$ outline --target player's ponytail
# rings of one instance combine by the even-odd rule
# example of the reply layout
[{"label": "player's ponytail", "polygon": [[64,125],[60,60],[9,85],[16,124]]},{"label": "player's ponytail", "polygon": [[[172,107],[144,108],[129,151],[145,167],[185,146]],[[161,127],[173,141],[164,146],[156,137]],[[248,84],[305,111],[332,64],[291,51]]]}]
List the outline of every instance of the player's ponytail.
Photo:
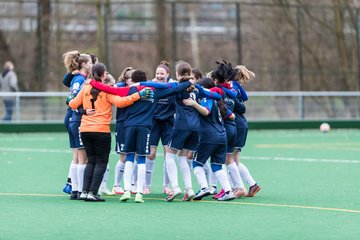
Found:
[{"label": "player's ponytail", "polygon": [[237,76],[236,74],[235,80],[241,84],[242,85],[244,85],[248,83],[253,81],[255,77],[255,74],[251,71],[246,68],[246,66],[240,65],[239,65],[235,67],[236,72],[237,70]]},{"label": "player's ponytail", "polygon": [[[93,65],[92,70],[92,74],[94,78],[94,80],[100,82],[102,81],[101,78],[106,71],[106,67],[105,65],[101,63],[96,63],[98,64]],[[92,100],[94,103],[97,99],[98,95],[100,92],[101,91],[95,88],[93,86],[91,90],[90,89],[90,93],[92,96]]]}]

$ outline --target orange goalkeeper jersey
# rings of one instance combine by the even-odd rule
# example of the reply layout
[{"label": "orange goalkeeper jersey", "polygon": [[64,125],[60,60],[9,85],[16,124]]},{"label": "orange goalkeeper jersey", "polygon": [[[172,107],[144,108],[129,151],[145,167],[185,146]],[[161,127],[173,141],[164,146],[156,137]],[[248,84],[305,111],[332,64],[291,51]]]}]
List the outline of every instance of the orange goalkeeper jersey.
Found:
[{"label": "orange goalkeeper jersey", "polygon": [[120,108],[129,106],[141,98],[138,92],[126,97],[121,97],[105,93],[106,92],[100,92],[98,96],[96,101],[94,101],[94,108],[92,102],[93,97],[90,93],[92,86],[87,84],[83,86],[81,90],[75,98],[71,100],[69,104],[70,108],[75,109],[79,108],[82,104],[84,110],[89,109],[95,109],[95,115],[83,115],[81,122],[80,128],[80,132],[110,132],[110,124],[112,116],[112,104]]}]

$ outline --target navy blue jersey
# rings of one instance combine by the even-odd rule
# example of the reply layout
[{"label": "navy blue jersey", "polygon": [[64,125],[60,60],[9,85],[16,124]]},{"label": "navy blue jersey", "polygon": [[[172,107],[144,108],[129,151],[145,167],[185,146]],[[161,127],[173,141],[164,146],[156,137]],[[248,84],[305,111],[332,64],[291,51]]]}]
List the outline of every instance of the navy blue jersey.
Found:
[{"label": "navy blue jersey", "polygon": [[184,92],[179,94],[175,97],[176,107],[176,117],[174,125],[174,129],[193,131],[199,131],[200,125],[199,112],[193,107],[187,106],[183,103],[183,99],[191,98],[198,102],[200,98],[204,98],[221,99],[221,96],[217,93],[208,91],[199,85],[195,83],[196,89],[192,92]]},{"label": "navy blue jersey", "polygon": [[[70,93],[75,94],[75,96],[79,93],[86,79],[86,78],[84,75],[80,74],[76,74],[73,78],[71,82],[70,89]],[[73,110],[73,113],[70,122],[81,121],[82,115],[82,113],[77,110]]]},{"label": "navy blue jersey", "polygon": [[154,119],[161,120],[171,119],[174,118],[175,110],[176,109],[175,98],[174,96],[170,96],[170,97],[159,99],[156,105],[156,106],[153,117]]},{"label": "navy blue jersey", "polygon": [[[235,99],[230,97],[225,90],[223,93],[223,99],[228,110],[231,110],[229,111],[234,112],[235,104]],[[231,118],[226,118],[225,121],[226,124],[230,124],[235,125],[235,121],[230,119]],[[224,91],[224,87],[220,87],[223,89]]]},{"label": "navy blue jersey", "polygon": [[209,115],[207,116],[200,115],[200,125],[201,125],[199,134],[200,136],[200,142],[202,143],[223,144],[221,143],[226,144],[226,132],[224,127],[224,123],[218,107],[217,102],[212,100],[213,99],[207,99],[205,98],[201,100],[201,105],[209,110]]},{"label": "navy blue jersey", "polygon": [[[156,103],[161,99],[173,95],[178,94],[183,91],[191,85],[190,81],[185,83],[179,84],[179,86],[175,88],[165,89],[154,89],[154,99],[141,99],[130,106],[126,108],[124,127],[134,126],[144,126],[149,128],[153,127],[152,126],[153,115],[156,107]],[[129,95],[139,91],[136,87],[131,87],[128,94]]]},{"label": "navy blue jersey", "polygon": [[[168,97],[159,99],[156,105],[156,106],[153,117],[154,119],[161,120],[173,119],[174,117],[176,104],[175,106],[175,98],[174,96],[170,96]],[[179,84],[180,83],[174,81],[167,83],[161,83],[149,81],[145,82],[143,82],[139,85],[144,86],[155,87],[156,89],[165,88],[163,89],[172,88],[176,88]]]},{"label": "navy blue jersey", "polygon": [[66,73],[63,79],[63,83],[66,87],[70,88],[72,80],[74,76],[75,75],[73,75],[70,73]]},{"label": "navy blue jersey", "polygon": [[[117,122],[124,121],[125,119],[125,114],[126,108],[117,108],[116,115],[116,120]],[[125,85],[125,83],[121,82],[119,82],[114,85],[117,87],[124,87]]]}]

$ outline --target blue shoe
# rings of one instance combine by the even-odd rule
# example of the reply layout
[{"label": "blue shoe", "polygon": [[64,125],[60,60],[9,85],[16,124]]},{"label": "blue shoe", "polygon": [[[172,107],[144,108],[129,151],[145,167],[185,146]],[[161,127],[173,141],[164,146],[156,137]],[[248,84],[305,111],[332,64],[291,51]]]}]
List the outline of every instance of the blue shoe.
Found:
[{"label": "blue shoe", "polygon": [[68,183],[67,182],[63,189],[63,192],[67,194],[71,194],[72,190],[72,186]]}]

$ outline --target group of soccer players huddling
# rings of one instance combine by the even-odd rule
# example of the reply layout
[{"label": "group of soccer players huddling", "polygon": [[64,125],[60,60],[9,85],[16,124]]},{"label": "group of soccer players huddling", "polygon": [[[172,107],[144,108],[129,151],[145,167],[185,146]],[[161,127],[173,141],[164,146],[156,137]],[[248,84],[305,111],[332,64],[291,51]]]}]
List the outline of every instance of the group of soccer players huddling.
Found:
[{"label": "group of soccer players huddling", "polygon": [[[193,68],[186,61],[178,61],[175,66],[176,81],[170,77],[169,64],[164,60],[157,66],[154,80],[149,80],[143,70],[126,67],[116,82],[113,76],[107,72],[105,64],[99,63],[96,56],[75,51],[64,53],[64,63],[67,70],[63,83],[71,89],[66,101],[68,107],[64,122],[69,134],[70,146],[73,150],[73,158],[69,169],[68,180],[63,191],[70,194],[70,200],[105,201],[100,195],[108,195],[121,194],[120,200],[124,202],[130,200],[135,193],[135,202],[144,203],[143,194],[151,194],[151,185],[158,144],[161,139],[164,150],[163,175],[163,193],[168,195],[164,201],[171,202],[183,193],[183,201],[198,201],[210,195],[219,201],[227,201],[242,197],[252,197],[261,189],[251,175],[247,167],[239,161],[241,149],[245,146],[248,128],[247,121],[244,115],[246,111],[244,103],[248,98],[243,86],[254,79],[255,74],[242,65],[234,66],[226,62],[217,62],[217,67],[203,77],[199,69]],[[116,151],[120,157],[115,166],[114,185],[111,192],[107,187],[109,171],[109,157],[111,146],[111,136],[110,125],[112,117],[112,105],[117,106],[115,135],[116,141]],[[192,184],[192,170],[199,185],[199,190],[195,194]],[[178,177],[178,169],[180,170],[184,187],[183,191],[179,186]],[[243,182],[249,185],[248,192]]]}]

